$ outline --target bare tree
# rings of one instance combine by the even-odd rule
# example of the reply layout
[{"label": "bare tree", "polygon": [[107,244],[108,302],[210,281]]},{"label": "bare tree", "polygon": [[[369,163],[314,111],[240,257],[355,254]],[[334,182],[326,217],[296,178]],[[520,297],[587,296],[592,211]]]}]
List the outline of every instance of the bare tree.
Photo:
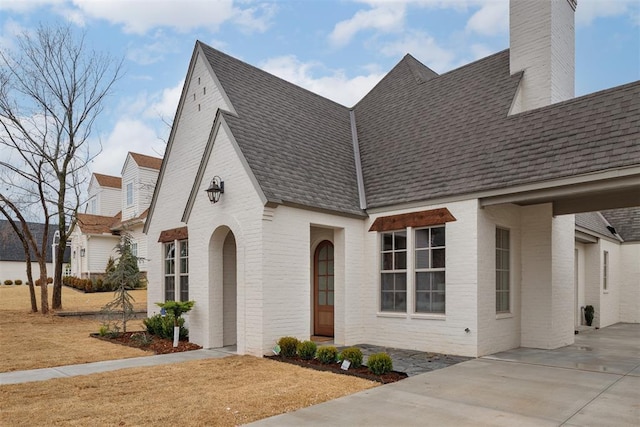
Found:
[{"label": "bare tree", "polygon": [[[83,202],[82,190],[89,177],[87,165],[100,151],[100,146],[92,152],[89,148],[90,137],[96,119],[103,109],[104,101],[121,75],[122,61],[89,49],[85,44],[84,34],[76,36],[69,26],[53,27],[40,26],[33,34],[26,32],[18,36],[16,52],[0,51],[0,148],[5,148],[8,155],[0,156],[1,177],[8,186],[8,194],[0,194],[5,201],[10,201],[25,217],[27,212],[33,213],[47,224],[43,242],[46,247],[49,222],[57,224],[60,240],[55,252],[54,281],[52,309],[61,309],[62,268],[64,253],[74,225],[77,211]],[[46,255],[46,248],[41,247],[35,257]],[[46,276],[46,263],[45,269],[39,276]]]}]

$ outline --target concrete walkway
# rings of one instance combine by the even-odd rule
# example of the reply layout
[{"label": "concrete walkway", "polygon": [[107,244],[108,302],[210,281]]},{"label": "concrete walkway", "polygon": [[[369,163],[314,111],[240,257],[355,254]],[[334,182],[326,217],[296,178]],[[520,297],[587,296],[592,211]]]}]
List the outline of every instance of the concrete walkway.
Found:
[{"label": "concrete walkway", "polygon": [[442,369],[408,378],[399,382],[368,390],[294,412],[262,420],[251,425],[258,426],[342,425],[365,426],[561,426],[640,426],[640,324],[618,324],[606,328],[576,335],[576,344],[555,350],[517,349],[461,363]]},{"label": "concrete walkway", "polygon": [[4,385],[47,380],[57,378],[61,378],[98,373],[128,368],[132,368],[162,365],[183,362],[194,360],[221,358],[236,354],[235,348],[206,349],[166,354],[97,362],[91,363],[61,366],[56,367],[31,370],[0,373],[0,385]]}]

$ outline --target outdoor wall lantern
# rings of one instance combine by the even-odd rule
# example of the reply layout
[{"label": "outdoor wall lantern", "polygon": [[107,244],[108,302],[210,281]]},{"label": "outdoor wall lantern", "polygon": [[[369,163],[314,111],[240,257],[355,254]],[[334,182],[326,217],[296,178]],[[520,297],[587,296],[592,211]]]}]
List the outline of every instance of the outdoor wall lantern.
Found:
[{"label": "outdoor wall lantern", "polygon": [[80,251],[80,255],[81,257],[85,257],[86,250],[84,249],[86,248],[81,248]]},{"label": "outdoor wall lantern", "polygon": [[210,184],[209,188],[205,190],[211,203],[215,203],[219,201],[220,197],[224,192],[224,183],[219,176],[214,176]]}]

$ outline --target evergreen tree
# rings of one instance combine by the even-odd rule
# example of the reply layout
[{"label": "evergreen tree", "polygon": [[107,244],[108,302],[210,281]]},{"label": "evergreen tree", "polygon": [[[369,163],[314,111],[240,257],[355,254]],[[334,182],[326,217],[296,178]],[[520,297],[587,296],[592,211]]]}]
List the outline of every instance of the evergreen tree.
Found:
[{"label": "evergreen tree", "polygon": [[116,250],[119,256],[115,263],[114,267],[111,271],[106,273],[105,280],[115,286],[114,293],[115,299],[104,306],[103,310],[109,313],[121,312],[122,330],[126,333],[126,324],[129,319],[133,318],[133,305],[134,299],[129,292],[139,286],[140,282],[141,276],[138,266],[138,257],[132,254],[131,237],[126,233],[116,247]]}]

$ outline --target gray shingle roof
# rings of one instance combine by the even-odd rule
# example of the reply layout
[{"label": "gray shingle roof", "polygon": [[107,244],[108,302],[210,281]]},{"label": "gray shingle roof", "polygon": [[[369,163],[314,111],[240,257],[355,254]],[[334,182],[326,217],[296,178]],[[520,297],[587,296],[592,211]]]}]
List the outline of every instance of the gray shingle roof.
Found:
[{"label": "gray shingle roof", "polygon": [[364,215],[360,208],[349,114],[349,110],[345,107],[238,60],[201,43],[204,52],[211,66],[237,112],[237,116],[226,112],[224,116],[250,167],[268,200],[294,204],[358,215]]},{"label": "gray shingle roof", "polygon": [[[0,220],[0,261],[11,261],[22,262],[26,259],[22,244],[17,234],[16,234],[8,220]],[[38,243],[41,241],[44,228],[44,224],[28,222],[29,228]],[[52,254],[51,252],[54,233],[57,229],[57,225],[50,224],[49,229],[47,250],[47,254],[46,258],[47,262],[52,262]],[[65,256],[65,262],[69,262],[69,255],[67,250]],[[35,255],[32,250],[31,258],[35,263]]]},{"label": "gray shingle roof", "polygon": [[633,208],[619,209],[601,211],[602,214],[616,230],[619,235],[627,242],[635,242],[640,241],[640,207]]},{"label": "gray shingle roof", "polygon": [[413,78],[409,67],[399,63],[355,108],[368,207],[380,207],[529,183],[640,164],[640,81],[516,115],[508,116],[521,74],[509,75],[509,54],[507,50],[420,83]]},{"label": "gray shingle roof", "polygon": [[598,233],[611,238],[615,238],[613,234],[608,230],[606,221],[602,218],[598,212],[589,212],[585,213],[580,213],[575,215],[575,222],[576,226],[579,226]]}]

